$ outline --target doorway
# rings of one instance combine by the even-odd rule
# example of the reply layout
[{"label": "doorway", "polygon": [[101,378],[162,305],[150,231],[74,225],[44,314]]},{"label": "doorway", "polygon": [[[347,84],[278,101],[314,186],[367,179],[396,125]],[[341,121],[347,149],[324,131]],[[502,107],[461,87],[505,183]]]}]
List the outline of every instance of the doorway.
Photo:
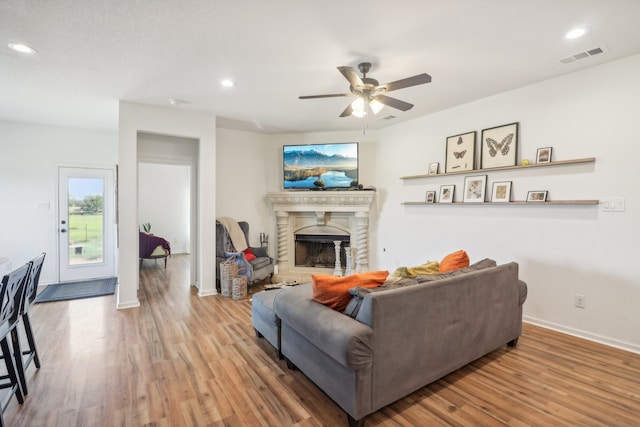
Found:
[{"label": "doorway", "polygon": [[60,167],[58,177],[58,194],[59,282],[64,282],[107,277],[113,277],[115,272],[114,239],[114,198],[114,169],[92,168]]},{"label": "doorway", "polygon": [[172,253],[188,253],[193,255],[190,264],[190,283],[197,286],[198,279],[197,274],[197,186],[198,140],[174,136],[138,132],[137,147],[138,178],[137,199],[138,224],[151,223],[152,231],[170,242]]},{"label": "doorway", "polygon": [[172,254],[191,254],[191,198],[191,164],[175,164],[138,162],[138,223],[151,228],[149,232],[165,239],[170,243]]}]

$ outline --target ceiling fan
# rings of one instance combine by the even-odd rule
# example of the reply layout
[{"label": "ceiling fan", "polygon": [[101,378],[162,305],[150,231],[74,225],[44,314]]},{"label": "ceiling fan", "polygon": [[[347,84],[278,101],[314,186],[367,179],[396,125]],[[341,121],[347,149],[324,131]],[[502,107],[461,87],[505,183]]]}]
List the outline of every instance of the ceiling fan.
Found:
[{"label": "ceiling fan", "polygon": [[336,67],[350,83],[350,93],[330,94],[321,95],[299,96],[299,99],[308,99],[338,97],[349,96],[354,95],[359,97],[349,105],[340,115],[340,117],[346,117],[352,115],[359,117],[364,117],[370,109],[375,115],[382,109],[384,105],[404,111],[411,109],[414,105],[404,101],[384,95],[388,92],[431,82],[431,76],[425,73],[388,83],[380,85],[376,79],[366,77],[371,67],[371,63],[363,62],[358,65],[358,68],[362,74],[362,79],[353,67],[345,66]]}]

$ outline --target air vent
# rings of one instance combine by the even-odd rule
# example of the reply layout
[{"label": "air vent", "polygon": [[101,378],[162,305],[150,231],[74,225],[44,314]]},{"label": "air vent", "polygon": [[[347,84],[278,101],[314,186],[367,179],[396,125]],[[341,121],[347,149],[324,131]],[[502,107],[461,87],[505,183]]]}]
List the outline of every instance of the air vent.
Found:
[{"label": "air vent", "polygon": [[598,47],[584,52],[580,52],[576,54],[560,59],[560,63],[566,64],[570,63],[596,55],[603,53],[605,52],[602,48]]},{"label": "air vent", "polygon": [[393,115],[389,115],[389,116],[384,117],[380,120],[391,120],[396,118],[397,117]]}]

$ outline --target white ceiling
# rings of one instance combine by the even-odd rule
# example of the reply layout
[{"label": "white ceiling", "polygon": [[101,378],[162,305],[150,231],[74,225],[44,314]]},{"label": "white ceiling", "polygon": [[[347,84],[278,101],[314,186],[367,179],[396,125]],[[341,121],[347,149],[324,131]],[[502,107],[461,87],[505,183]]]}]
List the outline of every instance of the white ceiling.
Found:
[{"label": "white ceiling", "polygon": [[[91,0],[1,0],[0,5],[0,119],[106,130],[117,130],[118,100],[215,113],[222,126],[249,129],[261,132],[300,132],[362,129],[362,119],[338,117],[352,98],[299,100],[297,96],[348,92],[348,83],[335,67],[367,61],[373,64],[370,76],[384,83],[426,72],[432,76],[433,83],[394,91],[390,95],[416,105],[411,111],[403,112],[387,107],[367,124],[371,128],[379,128],[498,93],[635,54],[640,52],[640,0],[347,0]],[[599,46],[606,53],[564,65],[560,59]],[[35,56],[23,56],[7,48],[10,42],[22,42],[38,50]],[[567,40],[562,36],[574,26],[586,26],[589,32],[578,40]],[[221,88],[219,80],[230,77],[238,84],[232,88]],[[169,104],[170,97],[184,101],[176,107]],[[392,114],[396,119],[382,120]]]}]

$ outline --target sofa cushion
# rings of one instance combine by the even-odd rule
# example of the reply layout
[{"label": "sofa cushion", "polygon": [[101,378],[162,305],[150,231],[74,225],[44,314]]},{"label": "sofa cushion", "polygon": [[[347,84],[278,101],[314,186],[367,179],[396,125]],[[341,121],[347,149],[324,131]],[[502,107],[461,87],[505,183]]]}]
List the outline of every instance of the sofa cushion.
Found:
[{"label": "sofa cushion", "polygon": [[349,289],[349,293],[352,297],[344,311],[345,314],[355,319],[358,315],[364,297],[370,293],[374,292],[400,288],[417,284],[419,282],[412,278],[403,278],[398,280],[387,280],[381,287],[371,288],[357,287]]},{"label": "sofa cushion", "polygon": [[252,266],[254,270],[256,270],[264,267],[270,264],[271,264],[271,258],[267,257],[258,257],[250,261],[250,263]]},{"label": "sofa cushion", "polygon": [[464,250],[460,250],[445,256],[439,265],[439,272],[445,272],[455,270],[469,266],[469,262],[470,263],[468,254]]},{"label": "sofa cushion", "polygon": [[389,273],[388,271],[373,271],[369,272],[359,273],[344,277],[339,277],[327,275],[312,275],[313,300],[343,313],[351,298],[348,289],[358,286],[365,288],[373,288],[381,286],[385,281]]},{"label": "sofa cushion", "polygon": [[419,275],[415,277],[415,278],[418,283],[427,282],[453,277],[458,275],[480,270],[487,268],[493,267],[497,266],[496,261],[486,258],[475,263],[463,268],[459,269],[436,274],[423,275]]},{"label": "sofa cushion", "polygon": [[[345,314],[351,317],[365,322],[369,321],[366,313],[359,317],[360,309],[365,296],[373,292],[383,291],[410,286],[420,283],[436,281],[459,275],[481,270],[487,268],[494,267],[497,265],[495,261],[489,258],[485,258],[467,267],[460,269],[444,273],[419,275],[414,278],[404,278],[397,280],[387,280],[384,285],[373,289],[368,289],[360,287],[356,287],[349,290],[349,293],[352,297],[344,311]],[[521,298],[522,302],[525,299]]]}]

